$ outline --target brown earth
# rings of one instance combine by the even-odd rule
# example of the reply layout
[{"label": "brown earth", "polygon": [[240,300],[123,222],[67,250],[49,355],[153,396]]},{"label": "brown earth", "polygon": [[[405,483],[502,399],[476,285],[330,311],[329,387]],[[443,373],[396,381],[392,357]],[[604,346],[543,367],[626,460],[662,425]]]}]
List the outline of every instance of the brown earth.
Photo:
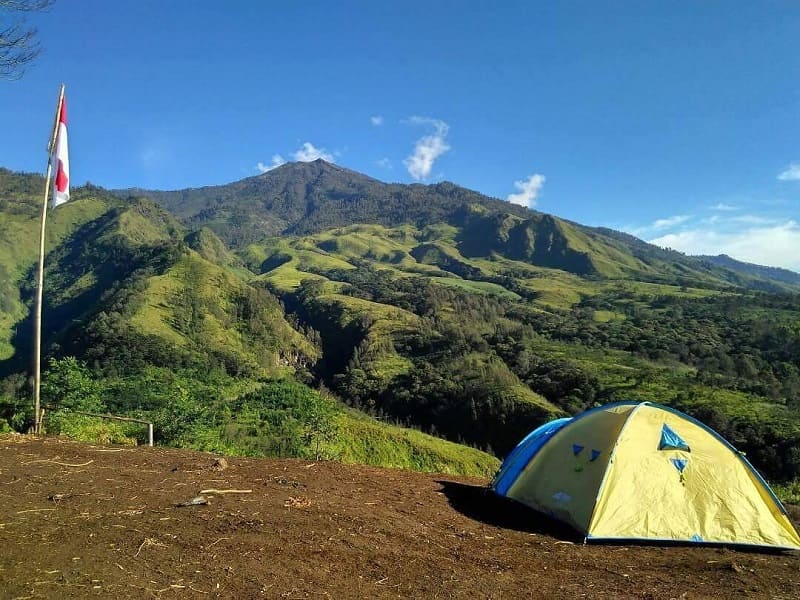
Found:
[{"label": "brown earth", "polygon": [[[137,598],[352,598],[723,598],[746,597],[800,599],[800,555],[796,553],[759,553],[707,547],[682,547],[583,545],[573,534],[542,516],[485,492],[485,481],[323,462],[257,459],[227,459],[228,466],[216,464],[214,455],[169,449],[101,447],[54,439],[40,440],[23,436],[0,436],[0,598],[132,597]],[[177,506],[209,488],[252,491],[245,493],[204,493],[209,505]]]}]

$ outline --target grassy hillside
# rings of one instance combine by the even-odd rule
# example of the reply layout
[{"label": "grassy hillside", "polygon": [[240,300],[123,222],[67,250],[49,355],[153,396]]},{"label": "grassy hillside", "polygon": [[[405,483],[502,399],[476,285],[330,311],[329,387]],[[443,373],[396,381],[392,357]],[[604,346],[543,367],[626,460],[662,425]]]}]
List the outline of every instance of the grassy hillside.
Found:
[{"label": "grassy hillside", "polygon": [[[42,199],[44,188],[44,179],[38,175],[17,175],[0,167],[0,362],[14,356],[15,348],[12,339],[15,327],[28,315],[27,289],[23,289],[32,278],[39,252],[39,237]],[[107,194],[91,189],[79,189],[74,192],[75,200],[49,215],[45,246],[47,253],[51,252],[83,225],[109,211],[118,202]]]},{"label": "grassy hillside", "polygon": [[[598,267],[585,277],[562,269],[550,269],[494,252],[482,257],[471,251],[462,228],[362,225],[331,229],[312,235],[273,238],[247,247],[242,258],[300,319],[321,334],[323,357],[316,372],[352,405],[409,422],[455,440],[465,440],[502,454],[533,425],[545,419],[617,399],[636,398],[676,405],[713,423],[772,473],[792,476],[800,465],[790,449],[800,438],[798,423],[800,302],[796,295],[765,294],[731,286],[721,278],[697,275],[694,286],[657,282],[670,277],[644,261],[611,252],[597,253],[590,235],[554,221],[550,222]],[[632,274],[646,269],[660,276],[638,281]],[[525,221],[514,219],[502,226],[511,231]]]},{"label": "grassy hillside", "polygon": [[[142,195],[153,198],[192,229],[206,227],[214,231],[231,249],[242,250],[268,236],[317,234],[329,229],[359,224],[380,225],[391,228],[409,224],[420,229],[455,227],[454,235],[464,256],[490,257],[493,253],[541,266],[599,278],[626,278],[681,285],[741,286],[772,291],[800,290],[800,284],[767,270],[758,271],[735,264],[721,264],[653,247],[632,236],[606,229],[586,227],[492,198],[447,182],[430,185],[388,184],[322,160],[307,163],[290,163],[260,175],[225,185],[175,191],[123,190],[116,192],[119,196]],[[374,252],[383,252],[387,248],[375,248]]]},{"label": "grassy hillside", "polygon": [[[50,429],[88,440],[131,441],[144,434],[137,426],[122,426],[84,417],[70,416],[70,409],[103,410],[155,418],[160,442],[217,450],[235,454],[275,454],[264,442],[265,435],[252,436],[235,433],[240,411],[229,403],[261,387],[263,378],[307,373],[320,356],[320,339],[299,324],[287,322],[282,306],[209,228],[188,233],[170,214],[146,200],[117,201],[92,190],[78,191],[73,201],[49,214],[45,307],[45,347],[49,355],[76,354],[84,358],[92,371],[78,363],[55,361],[47,372],[43,400],[54,408],[48,421]],[[481,452],[412,430],[380,422],[354,410],[335,410],[336,435],[324,441],[324,455],[346,461],[461,474],[490,475],[498,460]],[[36,258],[36,195],[41,180],[35,176],[7,176],[0,266],[14,276],[3,279],[7,355],[0,364],[7,374],[24,367],[30,346],[29,317],[31,266]],[[31,416],[21,378],[8,377],[0,390],[4,421],[24,426]],[[349,263],[327,259],[324,252],[311,249],[301,254],[303,268],[342,267]],[[341,307],[343,323],[361,313],[365,301],[346,296],[330,298]],[[375,303],[375,309],[387,313],[382,322],[391,329],[402,311]],[[383,333],[376,314],[375,336]]]},{"label": "grassy hillside", "polygon": [[404,428],[371,419],[356,411],[344,411],[339,420],[340,432],[338,438],[330,447],[330,453],[342,462],[348,463],[400,468],[420,471],[460,475],[492,477],[501,464],[497,458],[473,448],[449,442],[413,429]]},{"label": "grassy hillside", "polygon": [[[659,249],[625,234],[587,227],[501,202],[447,183],[430,186],[385,184],[324,162],[293,164],[229,186],[148,194],[155,199],[101,200],[97,189],[55,213],[55,219],[68,219],[47,260],[46,347],[56,372],[79,373],[76,398],[90,398],[96,407],[154,418],[163,443],[247,454],[319,456],[463,473],[484,472],[496,463],[485,454],[451,443],[463,443],[501,457],[537,424],[602,403],[629,398],[668,403],[701,418],[731,440],[772,479],[789,480],[800,473],[800,297],[792,280],[770,272],[723,265]],[[19,274],[5,296],[12,299],[6,348],[27,357],[30,328],[24,317],[30,296],[30,267]],[[24,362],[7,359],[0,366],[9,377],[0,386],[2,418],[20,428],[31,419],[21,402]],[[309,384],[338,398],[332,405],[312,400],[304,390],[274,387],[275,379]],[[21,198],[36,178],[6,175],[5,185]],[[34,219],[8,203],[2,217],[14,228]],[[53,402],[64,402],[64,374],[53,388]],[[13,240],[6,243],[3,263],[10,269]],[[64,367],[63,356],[81,359]]]}]

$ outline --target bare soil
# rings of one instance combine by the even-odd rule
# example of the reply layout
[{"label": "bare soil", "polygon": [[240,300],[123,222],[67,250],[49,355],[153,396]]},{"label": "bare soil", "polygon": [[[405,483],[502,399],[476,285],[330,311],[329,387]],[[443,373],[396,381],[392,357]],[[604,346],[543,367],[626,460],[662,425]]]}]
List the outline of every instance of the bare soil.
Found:
[{"label": "bare soil", "polygon": [[[0,598],[153,598],[453,598],[800,598],[800,555],[796,553],[763,553],[721,548],[672,546],[584,545],[572,532],[536,513],[486,492],[486,481],[324,462],[228,458],[221,466],[211,454],[159,448],[102,447],[55,439],[40,440],[24,436],[0,436]],[[201,495],[210,503],[203,505],[177,506]],[[203,492],[209,488],[250,492]]]}]

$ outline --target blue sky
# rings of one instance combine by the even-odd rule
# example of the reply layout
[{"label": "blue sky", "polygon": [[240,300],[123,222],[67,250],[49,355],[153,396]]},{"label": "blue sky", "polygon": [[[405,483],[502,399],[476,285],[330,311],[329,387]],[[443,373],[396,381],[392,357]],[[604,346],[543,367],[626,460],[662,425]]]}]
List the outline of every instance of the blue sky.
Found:
[{"label": "blue sky", "polygon": [[794,2],[432,2],[252,2],[58,0],[52,11],[29,18],[39,29],[45,53],[20,81],[0,81],[0,165],[17,170],[44,171],[45,147],[59,82],[68,84],[72,180],[112,187],[138,186],[167,189],[223,183],[254,175],[280,161],[323,157],[383,180],[406,182],[447,180],[589,225],[611,226],[689,253],[726,253],[743,260],[800,269],[800,3]]}]

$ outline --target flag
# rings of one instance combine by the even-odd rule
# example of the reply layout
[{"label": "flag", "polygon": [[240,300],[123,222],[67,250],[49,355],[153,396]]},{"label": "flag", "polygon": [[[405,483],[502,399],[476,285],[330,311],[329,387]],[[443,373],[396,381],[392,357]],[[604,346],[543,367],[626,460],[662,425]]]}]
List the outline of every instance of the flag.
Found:
[{"label": "flag", "polygon": [[52,158],[55,169],[55,174],[51,207],[54,208],[69,201],[69,158],[68,149],[67,126],[66,97],[62,97],[62,100],[58,117],[57,130],[53,154]]}]

